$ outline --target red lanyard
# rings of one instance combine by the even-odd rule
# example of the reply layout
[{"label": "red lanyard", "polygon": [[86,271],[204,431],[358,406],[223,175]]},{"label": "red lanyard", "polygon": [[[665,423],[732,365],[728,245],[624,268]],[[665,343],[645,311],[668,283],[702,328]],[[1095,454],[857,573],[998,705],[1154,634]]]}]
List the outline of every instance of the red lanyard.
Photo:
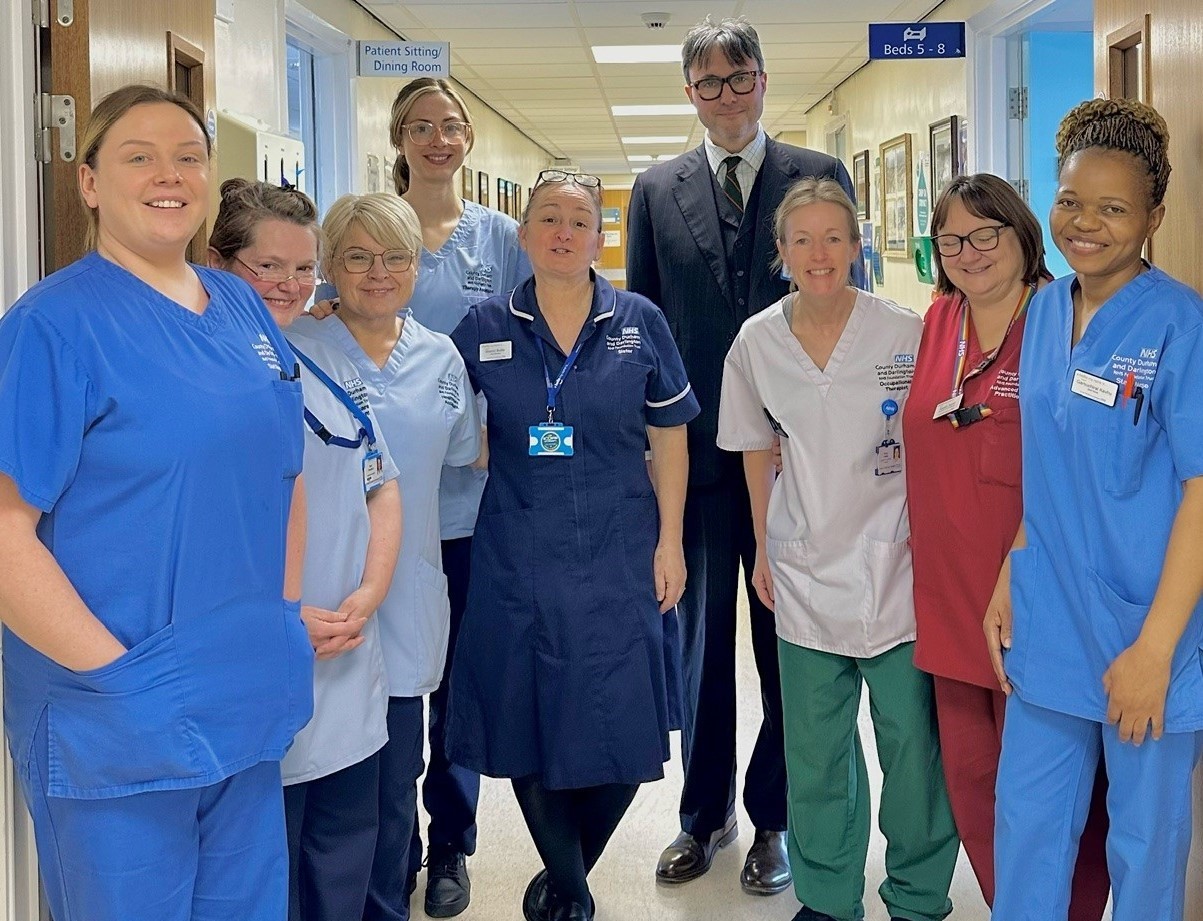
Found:
[{"label": "red lanyard", "polygon": [[956,399],[962,395],[965,381],[984,372],[993,364],[1007,340],[1017,320],[1023,315],[1036,291],[1036,284],[1026,286],[1020,297],[1000,344],[973,369],[966,374],[970,327],[970,311],[967,299],[961,296],[961,331],[958,339],[956,355],[954,362],[953,384],[951,398]]}]

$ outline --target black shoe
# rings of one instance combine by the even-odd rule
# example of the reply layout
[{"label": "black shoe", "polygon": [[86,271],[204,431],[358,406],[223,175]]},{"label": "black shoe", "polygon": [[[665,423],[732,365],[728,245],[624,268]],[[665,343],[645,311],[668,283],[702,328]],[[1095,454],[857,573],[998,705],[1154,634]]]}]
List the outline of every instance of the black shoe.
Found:
[{"label": "black shoe", "polygon": [[431,918],[449,918],[459,915],[468,907],[470,901],[471,883],[466,869],[465,856],[460,853],[430,855],[428,862],[427,881],[424,904],[425,913]]},{"label": "black shoe", "polygon": [[805,906],[804,905],[795,916],[793,921],[839,921],[833,917],[824,913],[818,912]]},{"label": "black shoe", "polygon": [[593,921],[595,914],[592,906],[588,909],[576,902],[566,903],[561,902],[556,905],[551,914],[551,921]]},{"label": "black shoe", "polygon": [[549,921],[551,914],[552,893],[550,889],[547,870],[543,869],[533,877],[525,891],[522,905],[525,921]]},{"label": "black shoe", "polygon": [[406,884],[406,896],[412,896],[417,887],[417,876],[415,875],[408,878]]},{"label": "black shoe", "polygon": [[785,832],[760,830],[755,831],[754,841],[748,853],[741,875],[741,886],[746,893],[757,895],[773,895],[783,891],[793,882],[786,851]]},{"label": "black shoe", "polygon": [[660,881],[674,884],[683,883],[699,877],[707,872],[717,851],[737,838],[738,832],[735,815],[732,814],[722,828],[716,831],[703,841],[683,831],[661,854],[655,872],[656,878]]}]

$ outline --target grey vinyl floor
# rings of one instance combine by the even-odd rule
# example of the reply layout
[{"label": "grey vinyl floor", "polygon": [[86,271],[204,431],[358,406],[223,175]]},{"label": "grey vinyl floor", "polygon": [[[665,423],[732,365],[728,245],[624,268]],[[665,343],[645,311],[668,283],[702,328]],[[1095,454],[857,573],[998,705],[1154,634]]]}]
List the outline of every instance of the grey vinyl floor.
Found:
[{"label": "grey vinyl floor", "polygon": [[[753,829],[740,807],[740,839],[717,855],[708,875],[681,886],[656,885],[653,872],[659,853],[678,832],[677,810],[681,784],[677,737],[674,733],[674,756],[662,781],[643,786],[590,879],[600,921],[790,921],[800,907],[791,890],[772,897],[751,897],[740,890],[739,875]],[[479,815],[479,847],[469,863],[473,899],[461,921],[522,921],[520,901],[529,879],[541,866],[507,782],[484,779]],[[739,713],[748,717],[739,725],[740,779],[754,740],[759,691],[744,614],[738,644]],[[952,884],[953,921],[988,921],[989,913],[963,852]],[[888,916],[875,891],[884,877],[884,840],[874,824],[868,859],[865,906],[867,921],[888,921]],[[859,721],[875,800],[881,784],[865,694]],[[412,903],[414,921],[426,918],[422,908],[423,876]]]}]

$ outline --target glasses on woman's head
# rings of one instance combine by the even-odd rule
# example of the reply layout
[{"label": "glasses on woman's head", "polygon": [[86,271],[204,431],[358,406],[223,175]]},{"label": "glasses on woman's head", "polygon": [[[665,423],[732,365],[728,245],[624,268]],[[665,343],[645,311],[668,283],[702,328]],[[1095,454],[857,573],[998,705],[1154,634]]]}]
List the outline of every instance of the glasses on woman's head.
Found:
[{"label": "glasses on woman's head", "polygon": [[388,250],[382,253],[374,253],[365,249],[353,248],[344,251],[340,254],[339,258],[344,269],[350,274],[365,274],[371,270],[377,258],[381,260],[384,269],[389,272],[400,273],[409,270],[413,263],[414,254],[408,251],[398,249]]},{"label": "glasses on woman's head", "polygon": [[268,284],[282,284],[291,279],[296,280],[298,284],[314,286],[320,282],[316,267],[302,267],[289,274],[280,266],[271,262],[263,262],[257,267],[253,267],[235,254],[234,259],[259,281]]},{"label": "glasses on woman's head", "polygon": [[540,172],[538,176],[536,185],[548,183],[560,183],[570,181],[585,188],[598,188],[602,185],[600,178],[594,175],[569,172],[557,169],[547,169]]},{"label": "glasses on woman's head", "polygon": [[431,145],[437,132],[446,143],[459,143],[466,140],[471,128],[467,122],[447,121],[438,126],[428,121],[415,121],[401,126],[413,144],[420,146]]},{"label": "glasses on woman's head", "polygon": [[979,252],[988,252],[998,247],[1001,232],[1012,225],[1006,224],[1001,224],[996,226],[980,228],[966,235],[948,234],[933,235],[931,239],[941,256],[952,257],[959,255],[962,251],[964,245],[967,241],[972,248]]},{"label": "glasses on woman's head", "polygon": [[724,78],[709,76],[689,84],[702,101],[712,101],[718,99],[722,94],[724,85],[729,86],[735,95],[747,95],[755,89],[758,78],[762,72],[757,70],[751,70],[734,73]]}]

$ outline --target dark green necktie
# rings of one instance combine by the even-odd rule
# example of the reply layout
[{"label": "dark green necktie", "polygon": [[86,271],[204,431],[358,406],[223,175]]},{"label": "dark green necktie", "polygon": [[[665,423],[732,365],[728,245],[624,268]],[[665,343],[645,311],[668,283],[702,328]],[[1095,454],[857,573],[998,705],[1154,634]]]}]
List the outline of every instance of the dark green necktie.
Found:
[{"label": "dark green necktie", "polygon": [[744,208],[744,201],[741,188],[736,175],[736,170],[743,159],[739,156],[728,156],[721,162],[725,169],[722,185],[723,192],[742,214]]}]

